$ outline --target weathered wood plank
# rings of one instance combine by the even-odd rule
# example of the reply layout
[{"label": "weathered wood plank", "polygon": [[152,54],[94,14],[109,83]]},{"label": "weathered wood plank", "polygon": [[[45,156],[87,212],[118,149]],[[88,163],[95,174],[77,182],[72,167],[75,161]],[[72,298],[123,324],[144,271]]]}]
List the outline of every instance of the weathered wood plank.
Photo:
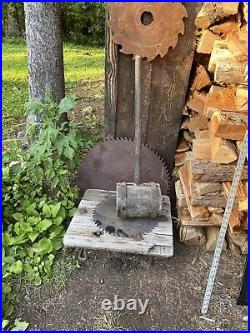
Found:
[{"label": "weathered wood plank", "polygon": [[[166,56],[162,58],[158,57],[151,62],[142,61],[142,108],[143,112],[142,127],[142,134],[143,142],[149,145],[160,154],[166,161],[171,169],[174,165],[174,158],[179,131],[181,123],[182,112],[185,102],[185,98],[193,56],[193,52],[195,47],[195,30],[194,21],[197,13],[202,4],[198,3],[183,3],[187,9],[188,17],[185,21],[185,34],[179,37],[179,41],[175,49],[171,49]],[[117,84],[116,104],[114,104],[115,98],[111,99],[110,95],[116,90],[110,87],[107,91],[106,97],[105,126],[105,137],[109,136],[134,138],[134,61],[131,56],[120,53],[113,53],[112,58],[109,50],[109,61],[110,65],[116,72],[115,76]],[[106,48],[108,51],[112,42],[108,37]],[[109,70],[106,73],[106,81],[109,76]],[[114,79],[109,85],[116,84]]]},{"label": "weathered wood plank", "polygon": [[106,11],[105,34],[105,93],[105,98],[104,121],[104,126],[109,137],[113,137],[115,134],[115,120],[117,97],[117,60],[116,62],[118,51],[118,46],[113,43],[110,32],[109,28],[107,26],[107,22],[109,14],[107,9]]},{"label": "weathered wood plank", "polygon": [[100,228],[93,222],[92,217],[93,210],[100,201],[106,196],[108,192],[103,190],[88,189],[85,193],[73,218],[64,237],[64,245],[70,247],[81,247],[95,249],[121,252],[138,253],[146,255],[151,255],[168,257],[173,255],[173,233],[169,198],[163,195],[162,202],[163,207],[162,212],[166,219],[165,221],[160,221],[155,228],[150,233],[143,235],[143,240],[138,240],[130,238],[122,238],[100,232]]}]

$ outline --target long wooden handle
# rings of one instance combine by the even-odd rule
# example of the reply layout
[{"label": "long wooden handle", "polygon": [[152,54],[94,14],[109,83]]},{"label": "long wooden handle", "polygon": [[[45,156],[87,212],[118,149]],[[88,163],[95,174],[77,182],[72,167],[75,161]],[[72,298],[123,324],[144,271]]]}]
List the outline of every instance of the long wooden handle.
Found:
[{"label": "long wooden handle", "polygon": [[141,162],[140,164],[141,152],[141,57],[137,55],[135,57],[135,162],[134,177],[134,181],[138,186],[140,183],[140,170]]}]

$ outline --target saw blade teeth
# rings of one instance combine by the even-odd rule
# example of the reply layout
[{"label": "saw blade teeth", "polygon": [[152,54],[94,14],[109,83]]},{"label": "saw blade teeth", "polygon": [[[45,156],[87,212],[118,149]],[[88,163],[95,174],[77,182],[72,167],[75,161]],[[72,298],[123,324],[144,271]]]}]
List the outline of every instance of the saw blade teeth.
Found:
[{"label": "saw blade teeth", "polygon": [[[86,154],[77,170],[77,184],[83,193],[89,188],[94,188],[108,190],[113,190],[115,191],[117,180],[125,177],[125,179],[133,179],[133,173],[131,176],[129,169],[113,167],[109,165],[109,161],[113,159],[116,160],[119,153],[126,152],[128,161],[132,162],[135,143],[133,139],[126,137],[124,138],[120,137],[118,138],[113,138],[99,143]],[[165,180],[162,184],[164,187],[164,194],[169,195],[172,187],[170,185],[170,176],[171,174],[168,165],[158,152],[153,149],[151,145],[142,143],[142,153],[147,161],[156,167],[157,172],[152,171],[151,181],[161,183],[162,175],[163,172]],[[95,181],[96,173],[101,173],[103,169],[107,168],[108,172],[106,173],[108,176],[107,181],[99,176]],[[102,168],[98,167],[101,163]],[[143,168],[147,168],[146,164]],[[155,168],[151,168],[151,170],[155,170]],[[123,174],[120,173],[123,169]],[[114,186],[112,189],[110,185]],[[110,176],[112,180],[110,182]],[[112,153],[113,151],[117,153]]]},{"label": "saw blade teeth", "polygon": [[116,234],[116,229],[112,226],[106,226],[105,231],[105,232],[109,234],[114,235]]},{"label": "saw blade teeth", "polygon": [[[125,3],[123,4],[119,3],[112,3],[108,8],[108,18],[107,23],[111,31],[113,42],[121,46],[119,51],[127,54],[131,54],[134,60],[135,55],[139,55],[149,61],[154,60],[159,53],[161,57],[166,55],[170,47],[175,48],[177,44],[179,35],[184,33],[185,25],[184,18],[188,16],[186,8],[183,4],[175,2],[166,4],[158,3],[149,3],[147,10],[144,3],[132,3],[134,4],[129,6]],[[162,13],[154,23],[155,29],[143,30],[145,29],[135,29],[133,22],[138,20],[137,13],[143,12],[146,10],[152,11],[157,10]],[[161,29],[164,38],[160,37],[156,38],[155,33],[156,29]],[[171,14],[173,12],[175,13],[174,20]],[[123,33],[126,28],[126,35]],[[144,42],[146,38],[147,43]]]}]

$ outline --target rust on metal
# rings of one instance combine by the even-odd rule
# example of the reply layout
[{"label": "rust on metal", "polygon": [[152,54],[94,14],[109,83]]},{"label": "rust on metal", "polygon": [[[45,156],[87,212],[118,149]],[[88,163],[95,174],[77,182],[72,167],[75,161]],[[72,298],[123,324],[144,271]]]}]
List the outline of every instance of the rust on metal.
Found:
[{"label": "rust on metal", "polygon": [[[134,177],[134,164],[135,144],[132,140],[122,139],[112,140],[108,140],[100,143],[87,153],[77,171],[77,183],[83,193],[88,189],[101,189],[111,191],[116,191],[116,183],[125,182],[129,183]],[[147,146],[141,145],[141,183],[146,183],[155,182],[160,184],[162,194],[169,195],[171,191],[171,178],[168,170],[166,166],[159,156]]]},{"label": "rust on metal", "polygon": [[166,55],[170,47],[174,48],[177,45],[179,34],[184,34],[184,24],[183,20],[187,15],[186,7],[180,2],[132,2],[128,3],[120,2],[115,2],[108,5],[109,15],[108,25],[112,33],[112,38],[115,43],[122,46],[121,53],[138,55],[150,61],[154,59],[158,54],[162,57]]}]

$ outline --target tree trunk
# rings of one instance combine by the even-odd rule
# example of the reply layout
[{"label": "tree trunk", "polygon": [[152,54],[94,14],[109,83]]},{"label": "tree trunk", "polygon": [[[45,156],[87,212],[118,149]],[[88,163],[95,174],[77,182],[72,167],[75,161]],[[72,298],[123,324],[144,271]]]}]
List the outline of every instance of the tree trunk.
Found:
[{"label": "tree trunk", "polygon": [[12,37],[18,37],[20,36],[20,32],[18,22],[18,16],[17,9],[14,4],[8,3],[6,5],[6,17],[4,21],[4,33],[5,37],[9,38]]},{"label": "tree trunk", "polygon": [[30,100],[37,99],[43,100],[46,91],[50,92],[52,97],[55,102],[59,102],[65,95],[64,69],[63,64],[63,48],[61,24],[61,8],[60,3],[54,2],[24,2],[26,35],[28,51],[29,88],[29,92]]}]

